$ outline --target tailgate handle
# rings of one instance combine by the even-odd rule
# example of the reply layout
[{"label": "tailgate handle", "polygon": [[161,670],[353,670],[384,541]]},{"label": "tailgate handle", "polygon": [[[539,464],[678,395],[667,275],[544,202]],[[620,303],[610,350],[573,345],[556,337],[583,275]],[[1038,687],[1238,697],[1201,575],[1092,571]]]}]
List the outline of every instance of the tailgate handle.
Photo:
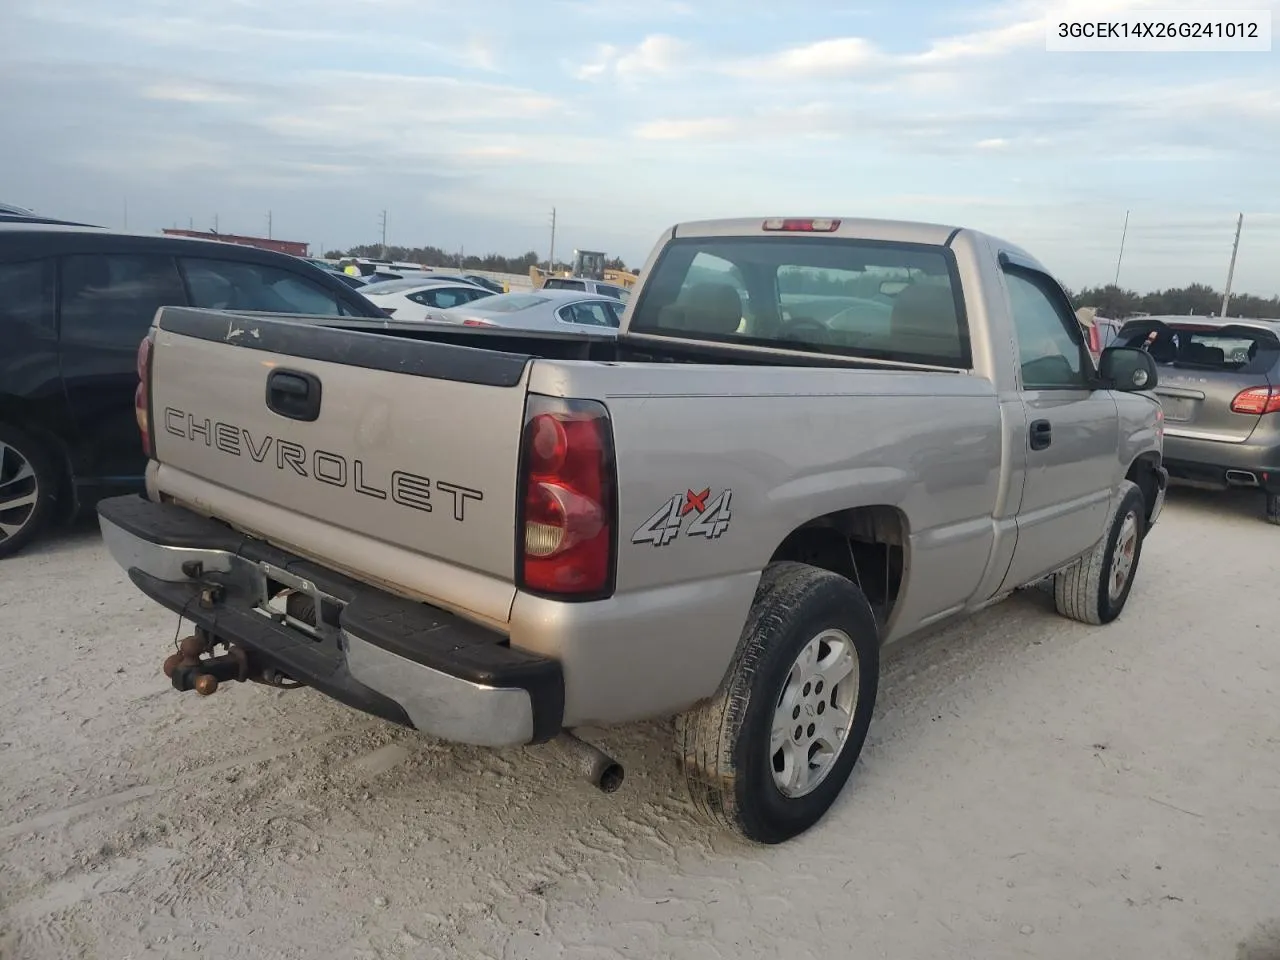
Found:
[{"label": "tailgate handle", "polygon": [[321,383],[315,375],[301,371],[274,368],[268,376],[266,387],[266,404],[271,411],[290,419],[309,422],[318,419],[321,405]]}]

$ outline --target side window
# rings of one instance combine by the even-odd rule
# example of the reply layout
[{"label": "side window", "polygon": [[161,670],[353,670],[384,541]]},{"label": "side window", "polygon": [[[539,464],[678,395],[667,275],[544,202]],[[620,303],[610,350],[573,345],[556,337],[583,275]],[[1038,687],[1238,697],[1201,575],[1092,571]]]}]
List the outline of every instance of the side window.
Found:
[{"label": "side window", "polygon": [[471,298],[465,290],[458,288],[431,288],[409,297],[414,301],[428,306],[440,309],[448,309],[469,302]]},{"label": "side window", "polygon": [[597,327],[614,327],[618,326],[617,318],[605,304],[596,302],[570,304],[560,310],[559,316],[562,321],[578,325]]},{"label": "side window", "polygon": [[1072,329],[1078,330],[1078,322],[1049,290],[1051,281],[1023,271],[1006,270],[1005,275],[1018,345],[1024,390],[1078,388],[1087,387],[1087,374],[1083,360],[1083,344],[1070,334]]},{"label": "side window", "polygon": [[612,326],[619,327],[626,310],[625,304],[612,304],[606,305],[606,309],[615,317]]},{"label": "side window", "polygon": [[553,289],[572,290],[586,292],[586,283],[583,281],[564,278],[550,278],[544,284],[544,286]]},{"label": "side window", "polygon": [[101,255],[72,255],[64,258],[62,272],[61,336],[64,341],[136,348],[137,343],[146,333],[159,306],[186,305],[187,299],[173,258],[155,255]]},{"label": "side window", "polygon": [[182,267],[190,291],[193,307],[330,316],[341,315],[339,304],[334,294],[308,279],[288,271],[260,264],[222,260],[183,258]]},{"label": "side window", "polygon": [[27,335],[43,336],[52,339],[55,335],[53,287],[54,260],[48,258],[0,264],[0,329],[9,326],[21,327]]}]

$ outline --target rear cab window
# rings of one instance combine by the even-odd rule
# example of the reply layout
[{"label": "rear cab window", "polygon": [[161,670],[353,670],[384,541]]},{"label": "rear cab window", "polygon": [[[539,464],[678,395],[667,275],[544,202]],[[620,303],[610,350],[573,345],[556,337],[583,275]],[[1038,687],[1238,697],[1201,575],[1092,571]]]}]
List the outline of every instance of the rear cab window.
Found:
[{"label": "rear cab window", "polygon": [[966,369],[971,365],[971,350],[955,263],[951,251],[939,246],[829,237],[691,237],[672,240],[660,255],[632,313],[630,330],[635,333]]}]

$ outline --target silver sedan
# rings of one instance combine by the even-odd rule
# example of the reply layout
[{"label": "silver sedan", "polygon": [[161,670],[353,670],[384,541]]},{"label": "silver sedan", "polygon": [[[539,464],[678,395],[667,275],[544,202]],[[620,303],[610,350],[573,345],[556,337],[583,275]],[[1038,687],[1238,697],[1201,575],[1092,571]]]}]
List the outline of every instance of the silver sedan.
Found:
[{"label": "silver sedan", "polygon": [[541,289],[536,291],[512,293],[487,297],[439,312],[435,318],[438,322],[490,327],[545,331],[582,331],[598,333],[616,333],[626,306],[617,299],[575,291]]}]

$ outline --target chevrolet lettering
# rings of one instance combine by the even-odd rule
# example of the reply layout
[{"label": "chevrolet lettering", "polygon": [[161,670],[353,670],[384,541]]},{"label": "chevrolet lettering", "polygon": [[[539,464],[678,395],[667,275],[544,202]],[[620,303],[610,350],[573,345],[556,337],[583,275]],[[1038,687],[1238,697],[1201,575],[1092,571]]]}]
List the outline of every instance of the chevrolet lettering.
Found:
[{"label": "chevrolet lettering", "polygon": [[483,491],[443,481],[433,481],[427,477],[403,470],[371,471],[363,460],[320,449],[310,451],[303,445],[266,434],[255,436],[249,429],[233,424],[201,418],[172,406],[164,409],[164,427],[170,435],[216,448],[221,453],[237,457],[248,456],[255,464],[272,463],[277,470],[290,472],[317,482],[349,489],[358,494],[426,512],[433,512],[431,489],[449,497],[445,509],[459,522],[464,521],[468,502],[484,500]]}]

